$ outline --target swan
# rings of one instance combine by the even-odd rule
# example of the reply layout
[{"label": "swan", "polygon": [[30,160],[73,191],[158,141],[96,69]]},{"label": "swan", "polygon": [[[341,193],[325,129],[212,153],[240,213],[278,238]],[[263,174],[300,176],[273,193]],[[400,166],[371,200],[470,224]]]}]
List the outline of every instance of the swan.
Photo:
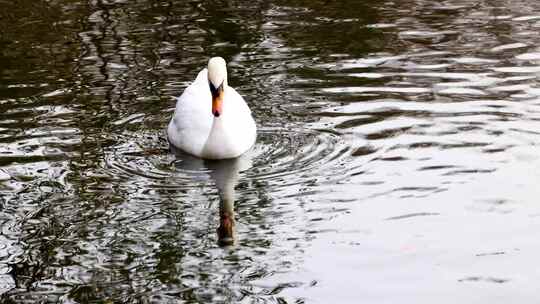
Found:
[{"label": "swan", "polygon": [[254,144],[256,137],[256,125],[248,106],[240,94],[233,88],[228,85],[226,63],[222,57],[214,57],[209,60],[206,68],[199,72],[194,82],[186,88],[177,101],[175,110],[167,129],[168,140],[173,146],[187,153],[203,159],[226,159],[235,158],[246,152]]}]

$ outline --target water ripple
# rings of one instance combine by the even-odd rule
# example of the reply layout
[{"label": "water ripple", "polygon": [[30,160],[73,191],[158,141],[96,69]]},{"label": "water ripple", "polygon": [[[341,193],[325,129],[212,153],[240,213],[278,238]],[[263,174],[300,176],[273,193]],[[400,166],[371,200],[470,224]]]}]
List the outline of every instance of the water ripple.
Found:
[{"label": "water ripple", "polygon": [[[531,0],[476,3],[468,0],[387,2],[375,1],[253,1],[224,5],[202,1],[78,1],[3,1],[0,65],[0,206],[0,302],[32,303],[39,302],[166,302],[259,303],[350,302],[361,294],[402,302],[420,302],[410,293],[420,284],[437,294],[450,288],[488,288],[483,302],[494,302],[507,284],[518,287],[513,297],[524,303],[535,297],[537,276],[530,266],[536,252],[534,229],[537,225],[538,204],[540,105],[538,34],[540,4]],[[230,82],[247,99],[259,127],[259,138],[242,165],[195,160],[170,149],[163,133],[174,108],[174,100],[204,66],[210,53],[227,58]],[[219,247],[216,233],[222,204],[233,191],[237,242],[235,247]],[[471,302],[467,292],[456,292],[462,302]],[[428,295],[424,302],[441,301]],[[377,282],[376,290],[364,282]]]}]

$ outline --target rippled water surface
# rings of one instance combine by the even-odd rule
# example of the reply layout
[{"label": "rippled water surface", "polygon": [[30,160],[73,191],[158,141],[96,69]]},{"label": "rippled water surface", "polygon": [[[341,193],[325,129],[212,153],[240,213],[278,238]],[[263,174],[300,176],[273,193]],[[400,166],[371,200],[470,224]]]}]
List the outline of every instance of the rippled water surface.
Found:
[{"label": "rippled water surface", "polygon": [[[540,81],[540,4],[534,0],[278,1],[111,1],[3,1],[0,18],[0,301],[7,303],[305,303],[501,303],[530,302],[537,297],[540,214]],[[247,99],[259,127],[257,145],[240,159],[227,162],[205,162],[171,151],[164,132],[178,96],[212,55],[221,55],[228,61],[229,81]],[[217,230],[222,212],[235,213],[234,246],[220,246]]]}]

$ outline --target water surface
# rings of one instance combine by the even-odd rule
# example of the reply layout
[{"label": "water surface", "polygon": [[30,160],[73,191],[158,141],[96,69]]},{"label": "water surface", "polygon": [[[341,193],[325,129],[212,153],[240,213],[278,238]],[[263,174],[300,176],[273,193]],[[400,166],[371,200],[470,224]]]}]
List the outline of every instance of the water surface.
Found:
[{"label": "water surface", "polygon": [[[20,1],[4,3],[0,16],[0,197],[0,300],[7,303],[354,303],[529,302],[536,297],[536,284],[540,275],[534,266],[539,246],[534,233],[540,228],[538,201],[540,173],[540,53],[539,49],[540,5],[535,1],[419,1],[180,1]],[[257,145],[239,161],[223,164],[199,161],[171,152],[164,133],[178,96],[213,55],[222,55],[229,63],[229,82],[247,99],[259,127]],[[219,210],[234,210],[236,245],[218,246]]]}]

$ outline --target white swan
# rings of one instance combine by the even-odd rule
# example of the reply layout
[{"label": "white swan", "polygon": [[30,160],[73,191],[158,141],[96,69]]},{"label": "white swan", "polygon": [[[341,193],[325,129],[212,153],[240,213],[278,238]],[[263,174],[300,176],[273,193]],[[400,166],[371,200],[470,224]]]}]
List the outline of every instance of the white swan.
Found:
[{"label": "white swan", "polygon": [[220,57],[212,57],[208,63],[208,68],[200,71],[194,83],[187,87],[177,101],[175,112],[168,126],[167,133],[169,141],[172,145],[192,155],[206,159],[225,159],[238,157],[245,152],[254,144],[256,137],[256,126],[251,114],[251,111],[242,97],[234,88],[228,86],[226,64],[225,60]]}]

